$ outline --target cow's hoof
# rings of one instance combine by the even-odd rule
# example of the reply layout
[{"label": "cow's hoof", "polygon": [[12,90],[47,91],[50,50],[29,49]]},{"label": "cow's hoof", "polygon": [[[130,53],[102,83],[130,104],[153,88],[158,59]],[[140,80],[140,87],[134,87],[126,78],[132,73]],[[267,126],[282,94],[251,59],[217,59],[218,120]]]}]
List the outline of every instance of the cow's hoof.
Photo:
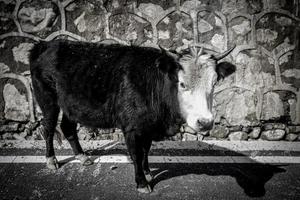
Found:
[{"label": "cow's hoof", "polygon": [[79,154],[74,157],[79,160],[83,166],[88,166],[93,164],[93,162],[89,157],[84,154]]},{"label": "cow's hoof", "polygon": [[140,188],[136,189],[139,191],[137,192],[144,193],[151,193],[152,191],[151,187],[149,186],[151,185],[147,185],[147,186]]},{"label": "cow's hoof", "polygon": [[146,177],[147,182],[151,182],[153,179],[153,175],[152,177],[151,173],[147,173],[149,174],[145,174],[145,179]]},{"label": "cow's hoof", "polygon": [[48,157],[46,158],[46,162],[47,168],[51,169],[52,170],[57,170],[59,168],[59,164],[55,156],[51,156],[53,157]]}]

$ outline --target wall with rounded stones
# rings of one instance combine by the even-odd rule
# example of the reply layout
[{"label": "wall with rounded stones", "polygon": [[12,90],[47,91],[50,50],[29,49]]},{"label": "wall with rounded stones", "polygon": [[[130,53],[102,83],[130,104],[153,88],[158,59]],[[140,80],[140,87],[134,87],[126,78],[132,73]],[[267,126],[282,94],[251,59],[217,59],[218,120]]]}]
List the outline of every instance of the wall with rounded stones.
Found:
[{"label": "wall with rounded stones", "polygon": [[[300,34],[299,1],[277,0],[201,0],[93,0],[54,0],[50,1],[42,0],[0,0],[0,131],[1,139],[14,139],[27,140],[43,139],[39,131],[41,115],[33,97],[29,70],[28,53],[35,43],[41,40],[53,40],[58,38],[94,42],[131,44],[156,47],[160,45],[165,48],[179,51],[186,48],[190,45],[195,45],[213,53],[221,52],[236,44],[236,49],[225,59],[237,66],[237,72],[218,84],[215,91],[214,106],[214,112],[216,116],[216,124],[214,129],[209,132],[196,133],[183,125],[180,132],[172,140],[196,140],[211,139],[234,140],[286,140],[293,141],[300,140],[300,52],[299,43]],[[78,126],[80,139],[112,139],[122,141],[123,137],[120,130],[116,129],[90,129]]]}]

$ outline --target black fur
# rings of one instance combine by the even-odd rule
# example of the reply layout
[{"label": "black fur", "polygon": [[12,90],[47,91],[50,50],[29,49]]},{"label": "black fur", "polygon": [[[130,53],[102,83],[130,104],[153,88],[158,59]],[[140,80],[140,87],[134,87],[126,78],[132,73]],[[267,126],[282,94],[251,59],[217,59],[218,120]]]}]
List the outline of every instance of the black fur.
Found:
[{"label": "black fur", "polygon": [[46,157],[54,156],[53,137],[59,111],[62,108],[63,114],[61,128],[72,147],[75,154],[83,153],[76,134],[76,123],[92,127],[105,128],[116,127],[122,129],[130,155],[134,163],[137,186],[144,187],[148,185],[144,173],[150,173],[148,165],[148,154],[152,140],[158,140],[168,135],[175,134],[176,120],[180,118],[177,96],[177,73],[181,66],[173,58],[160,50],[152,48],[116,45],[108,45],[60,40],[49,42],[41,42],[32,49],[30,57],[32,82],[36,99],[44,115],[43,123],[45,130],[47,148]]}]

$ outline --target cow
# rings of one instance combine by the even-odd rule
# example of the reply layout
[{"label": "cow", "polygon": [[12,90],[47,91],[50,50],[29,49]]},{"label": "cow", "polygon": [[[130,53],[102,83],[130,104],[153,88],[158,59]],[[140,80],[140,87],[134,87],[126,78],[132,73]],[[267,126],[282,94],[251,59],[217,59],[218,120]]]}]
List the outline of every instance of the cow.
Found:
[{"label": "cow", "polygon": [[160,140],[166,137],[175,135],[178,131],[180,124],[185,122],[196,131],[212,129],[213,123],[212,105],[213,89],[217,81],[235,72],[235,66],[227,62],[216,63],[217,61],[229,54],[233,48],[217,56],[205,53],[194,48],[188,51],[177,53],[157,48],[147,47],[129,46],[118,44],[103,44],[64,40],[60,39],[48,42],[38,42],[30,52],[30,69],[34,94],[43,115],[42,127],[46,143],[46,164],[48,168],[56,170],[59,166],[54,152],[53,141],[54,133],[60,110],[62,110],[63,114],[60,126],[65,137],[71,145],[76,158],[85,166],[93,164],[92,160],[85,154],[79,142],[76,132],[77,123],[90,127],[99,128],[120,128],[124,134],[125,142],[134,166],[137,190],[142,193],[152,192],[149,183],[152,179],[148,162],[148,154],[152,141]]}]

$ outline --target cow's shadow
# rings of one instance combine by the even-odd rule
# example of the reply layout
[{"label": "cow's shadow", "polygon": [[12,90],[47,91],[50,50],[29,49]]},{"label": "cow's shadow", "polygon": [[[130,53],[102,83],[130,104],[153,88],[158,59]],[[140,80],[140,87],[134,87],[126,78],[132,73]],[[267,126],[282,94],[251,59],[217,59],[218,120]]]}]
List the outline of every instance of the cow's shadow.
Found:
[{"label": "cow's shadow", "polygon": [[[264,196],[266,192],[265,188],[265,184],[277,173],[281,173],[287,171],[278,165],[265,164],[257,162],[245,155],[225,148],[210,144],[210,148],[214,149],[210,155],[209,150],[199,150],[197,154],[197,152],[193,151],[192,155],[204,156],[224,156],[228,155],[241,157],[242,156],[245,163],[202,163],[174,163],[162,164],[150,163],[150,167],[158,169],[159,170],[152,171],[152,175],[155,177],[151,183],[152,188],[154,188],[156,184],[162,181],[175,177],[187,175],[192,174],[201,175],[205,174],[211,176],[230,176],[236,179],[237,184],[242,187],[246,195],[253,197],[260,197]],[[200,145],[209,146],[205,143],[198,143]],[[186,155],[189,154],[187,151],[185,154]]]},{"label": "cow's shadow", "polygon": [[224,164],[210,164],[204,163],[206,164],[153,164],[149,166],[154,167],[160,169],[151,173],[155,176],[151,183],[151,187],[154,188],[156,184],[160,182],[174,177],[187,175],[191,174],[215,176],[225,176],[223,175],[234,177],[239,186],[243,188],[245,194],[251,197],[260,197],[264,196],[266,192],[265,188],[265,184],[272,178],[275,173],[284,172],[285,170],[277,167],[265,164],[258,164],[260,163],[252,164],[230,164],[232,163]]},{"label": "cow's shadow", "polygon": [[[265,185],[275,174],[285,172],[285,170],[278,165],[265,164],[257,162],[245,155],[225,148],[210,144],[198,142],[197,146],[202,146],[201,150],[189,149],[180,149],[184,156],[238,156],[242,156],[247,163],[174,163],[150,163],[150,168],[155,168],[156,170],[151,172],[154,178],[150,184],[153,189],[159,182],[175,177],[178,177],[190,174],[216,176],[229,176],[235,178],[238,185],[243,188],[245,194],[251,197],[262,197],[266,194]],[[121,149],[99,150],[90,150],[87,154],[95,156],[118,154],[128,154],[126,148]],[[157,152],[154,150],[150,151],[150,155],[160,156],[161,155],[171,155],[179,149],[168,149],[161,152]]]}]

